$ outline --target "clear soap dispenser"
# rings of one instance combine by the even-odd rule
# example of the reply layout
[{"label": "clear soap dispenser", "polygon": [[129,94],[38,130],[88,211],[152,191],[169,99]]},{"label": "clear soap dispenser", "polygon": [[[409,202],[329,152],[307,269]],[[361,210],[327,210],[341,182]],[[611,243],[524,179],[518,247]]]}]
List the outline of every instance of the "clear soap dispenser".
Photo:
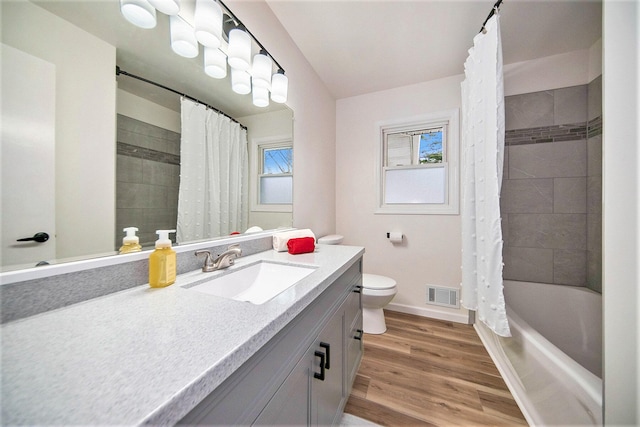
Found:
[{"label": "clear soap dispenser", "polygon": [[176,279],[176,253],[171,246],[172,243],[168,236],[170,232],[171,234],[177,230],[157,230],[158,239],[155,243],[155,249],[151,254],[149,260],[149,285],[154,288],[165,287],[174,283]]},{"label": "clear soap dispenser", "polygon": [[127,227],[122,230],[127,234],[123,239],[123,243],[119,251],[120,254],[130,253],[134,252],[138,252],[142,249],[139,243],[139,238],[135,234],[139,229],[135,227]]}]

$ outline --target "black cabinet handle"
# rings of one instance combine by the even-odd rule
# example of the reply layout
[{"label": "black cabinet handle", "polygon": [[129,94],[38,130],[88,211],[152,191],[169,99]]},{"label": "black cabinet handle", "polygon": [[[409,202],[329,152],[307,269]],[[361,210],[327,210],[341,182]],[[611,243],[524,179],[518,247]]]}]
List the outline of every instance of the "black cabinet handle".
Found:
[{"label": "black cabinet handle", "polygon": [[315,351],[315,356],[320,358],[320,373],[314,372],[314,378],[324,381],[325,379],[325,355],[323,352],[319,351]]},{"label": "black cabinet handle", "polygon": [[326,349],[326,360],[325,367],[328,371],[330,368],[330,358],[331,360],[330,353],[330,344],[324,342],[320,342],[319,346]]},{"label": "black cabinet handle", "polygon": [[49,240],[49,236],[50,237],[47,233],[43,232],[38,232],[32,237],[17,239],[18,242],[34,241],[39,243],[43,243]]},{"label": "black cabinet handle", "polygon": [[356,285],[353,290],[352,292],[357,293],[361,293],[362,286],[360,285]]},{"label": "black cabinet handle", "polygon": [[356,336],[355,334],[354,339],[358,340],[362,340],[363,334],[363,330],[359,329],[356,330]]}]

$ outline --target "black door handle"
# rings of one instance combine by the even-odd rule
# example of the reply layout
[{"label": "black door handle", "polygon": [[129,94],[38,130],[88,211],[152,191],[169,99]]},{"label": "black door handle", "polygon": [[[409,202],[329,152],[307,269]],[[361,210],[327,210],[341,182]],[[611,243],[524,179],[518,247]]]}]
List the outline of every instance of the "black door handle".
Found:
[{"label": "black door handle", "polygon": [[49,236],[47,233],[43,232],[38,232],[32,237],[17,239],[18,242],[34,241],[40,243],[41,243],[45,242],[49,240]]},{"label": "black door handle", "polygon": [[356,336],[355,334],[354,339],[358,340],[362,340],[363,334],[363,330],[359,329],[356,330]]},{"label": "black door handle", "polygon": [[326,349],[326,360],[325,367],[328,371],[330,368],[330,344],[324,342],[320,342],[319,346]]},{"label": "black door handle", "polygon": [[314,378],[324,381],[325,379],[325,355],[323,352],[319,351],[315,351],[315,356],[320,358],[320,373],[314,372]]}]

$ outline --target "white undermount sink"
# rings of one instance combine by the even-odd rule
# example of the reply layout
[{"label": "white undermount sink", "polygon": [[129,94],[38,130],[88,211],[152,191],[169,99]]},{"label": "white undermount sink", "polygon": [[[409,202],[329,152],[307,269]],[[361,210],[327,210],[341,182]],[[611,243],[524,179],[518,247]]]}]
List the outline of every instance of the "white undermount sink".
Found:
[{"label": "white undermount sink", "polygon": [[257,305],[263,304],[297,283],[305,277],[312,273],[317,267],[310,265],[296,265],[279,263],[262,260],[242,267],[237,267],[232,270],[225,271],[212,278],[193,285],[187,285],[183,287],[196,291],[240,301],[245,301]]}]

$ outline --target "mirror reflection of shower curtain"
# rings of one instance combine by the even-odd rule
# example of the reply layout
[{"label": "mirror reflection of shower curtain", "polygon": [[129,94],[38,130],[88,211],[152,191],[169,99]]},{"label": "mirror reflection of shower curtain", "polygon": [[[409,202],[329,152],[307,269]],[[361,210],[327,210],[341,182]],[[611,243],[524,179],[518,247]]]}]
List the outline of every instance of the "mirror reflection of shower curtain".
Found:
[{"label": "mirror reflection of shower curtain", "polygon": [[234,232],[245,232],[248,221],[248,154],[247,133],[239,124],[201,104],[182,98],[181,168],[178,206],[177,241],[182,242],[194,241],[228,235]]},{"label": "mirror reflection of shower curtain", "polygon": [[462,112],[463,118],[462,135],[463,155],[462,246],[462,305],[467,309],[476,310],[478,319],[500,336],[511,336],[507,316],[503,290],[502,235],[500,209],[500,195],[504,155],[505,122],[504,115],[504,94],[499,14],[495,13],[485,26],[487,34],[477,34],[465,64],[465,79],[462,83]]}]

